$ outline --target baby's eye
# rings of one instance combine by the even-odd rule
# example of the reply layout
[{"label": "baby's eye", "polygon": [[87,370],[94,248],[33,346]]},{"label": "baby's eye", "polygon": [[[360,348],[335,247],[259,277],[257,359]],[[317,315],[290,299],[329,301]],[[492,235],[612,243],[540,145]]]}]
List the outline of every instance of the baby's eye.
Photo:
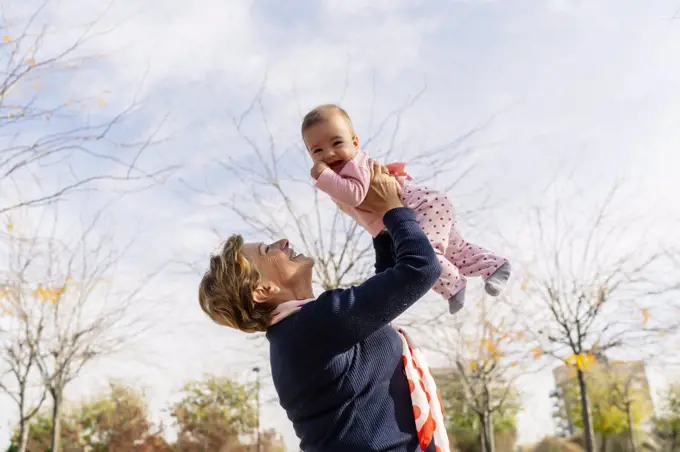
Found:
[{"label": "baby's eye", "polygon": [[321,152],[321,150],[319,147],[318,149],[314,149],[312,152],[312,153],[316,153]]},{"label": "baby's eye", "polygon": [[340,141],[337,141],[333,143],[334,146],[338,146],[342,144],[344,142]]},{"label": "baby's eye", "polygon": [[270,247],[268,244],[265,249],[265,254],[269,252],[270,248]]}]

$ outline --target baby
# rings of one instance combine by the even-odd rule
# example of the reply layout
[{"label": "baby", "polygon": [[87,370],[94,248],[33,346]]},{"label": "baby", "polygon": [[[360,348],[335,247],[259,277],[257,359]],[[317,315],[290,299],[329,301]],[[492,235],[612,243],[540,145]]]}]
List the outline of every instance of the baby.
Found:
[{"label": "baby", "polygon": [[[481,276],[485,283],[485,292],[496,297],[510,276],[510,265],[507,260],[463,239],[456,228],[453,206],[445,194],[429,188],[405,184],[406,175],[401,164],[386,165],[396,176],[401,188],[401,195],[404,205],[415,211],[418,222],[429,239],[443,268],[441,278],[432,289],[449,301],[449,312],[453,314],[463,308],[467,276]],[[374,237],[385,229],[381,218],[359,208],[365,196],[370,182],[369,157],[359,146],[359,142],[348,114],[341,108],[335,105],[322,105],[309,112],[304,118],[301,126],[304,143],[314,162],[311,174],[316,181],[316,186],[329,195],[342,211],[349,215]]]}]

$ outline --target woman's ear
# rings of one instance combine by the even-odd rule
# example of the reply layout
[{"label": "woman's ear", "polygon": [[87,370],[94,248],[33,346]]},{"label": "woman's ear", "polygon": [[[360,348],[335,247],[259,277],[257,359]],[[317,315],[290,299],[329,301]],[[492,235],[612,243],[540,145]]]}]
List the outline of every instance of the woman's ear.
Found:
[{"label": "woman's ear", "polygon": [[269,283],[262,283],[252,292],[254,303],[266,303],[272,301],[275,295],[280,292],[280,289],[276,286]]}]

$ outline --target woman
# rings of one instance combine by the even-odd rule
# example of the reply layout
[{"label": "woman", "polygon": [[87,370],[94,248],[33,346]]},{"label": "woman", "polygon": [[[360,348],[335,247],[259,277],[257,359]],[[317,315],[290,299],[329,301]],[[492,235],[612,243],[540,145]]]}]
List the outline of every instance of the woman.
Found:
[{"label": "woman", "polygon": [[[372,162],[370,189],[361,208],[382,215],[387,231],[374,239],[376,274],[357,287],[327,291],[313,301],[312,282],[313,259],[295,253],[285,239],[272,243],[244,243],[240,235],[229,238],[218,256],[211,256],[210,268],[200,283],[199,300],[202,308],[215,322],[247,332],[265,331],[270,344],[270,358],[273,380],[282,405],[293,424],[304,452],[420,451],[410,390],[402,359],[402,339],[390,323],[431,289],[440,276],[441,268],[431,245],[416,221],[413,211],[402,205],[397,184],[384,167]],[[424,451],[431,452],[437,450],[433,440]]]}]

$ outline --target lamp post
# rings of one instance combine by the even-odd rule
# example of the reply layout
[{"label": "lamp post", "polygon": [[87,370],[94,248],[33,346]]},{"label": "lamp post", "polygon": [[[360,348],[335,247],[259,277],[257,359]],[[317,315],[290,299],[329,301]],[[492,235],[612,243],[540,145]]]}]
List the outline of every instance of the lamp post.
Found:
[{"label": "lamp post", "polygon": [[256,376],[256,409],[257,441],[257,449],[256,447],[257,452],[261,452],[261,447],[260,424],[260,368],[256,366],[252,369]]},{"label": "lamp post", "polygon": [[550,392],[550,397],[554,399],[553,416],[560,421],[557,425],[561,431],[562,435],[566,436],[570,436],[574,434],[574,427],[571,420],[570,414],[571,412],[569,403],[569,399],[564,388],[564,387],[558,385],[556,389]]}]

